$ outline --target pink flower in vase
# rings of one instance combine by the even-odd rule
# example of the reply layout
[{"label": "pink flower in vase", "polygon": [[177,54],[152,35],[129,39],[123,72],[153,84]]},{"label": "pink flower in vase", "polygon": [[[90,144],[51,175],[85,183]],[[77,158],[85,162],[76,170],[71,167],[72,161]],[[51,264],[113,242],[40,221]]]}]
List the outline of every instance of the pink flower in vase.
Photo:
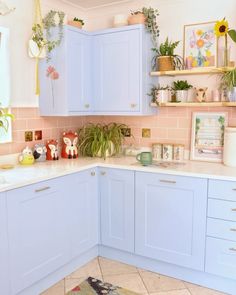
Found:
[{"label": "pink flower in vase", "polygon": [[47,69],[47,74],[46,74],[48,78],[54,71],[55,73],[55,68],[51,66],[50,65]]}]

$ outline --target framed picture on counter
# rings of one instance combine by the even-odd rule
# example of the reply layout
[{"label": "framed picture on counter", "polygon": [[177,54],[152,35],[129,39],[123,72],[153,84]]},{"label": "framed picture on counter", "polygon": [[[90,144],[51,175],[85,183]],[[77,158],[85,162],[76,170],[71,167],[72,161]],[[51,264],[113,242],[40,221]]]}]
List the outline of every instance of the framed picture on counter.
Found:
[{"label": "framed picture on counter", "polygon": [[215,21],[211,22],[186,25],[184,27],[184,51],[183,55],[185,64],[187,69],[217,67],[218,43],[217,38],[214,33],[214,26],[216,22]]},{"label": "framed picture on counter", "polygon": [[224,112],[194,112],[192,116],[192,125],[191,148],[191,160],[218,162],[221,162],[222,160],[224,141],[224,130],[226,126],[227,128],[228,122],[228,113]]}]

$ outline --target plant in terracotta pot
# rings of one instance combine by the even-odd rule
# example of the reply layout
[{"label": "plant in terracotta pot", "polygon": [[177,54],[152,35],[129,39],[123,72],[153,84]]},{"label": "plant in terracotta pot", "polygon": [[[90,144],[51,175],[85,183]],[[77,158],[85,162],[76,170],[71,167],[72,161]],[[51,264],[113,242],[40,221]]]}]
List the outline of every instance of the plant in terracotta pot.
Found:
[{"label": "plant in terracotta pot", "polygon": [[76,27],[82,29],[83,25],[85,24],[83,20],[76,17],[72,20],[67,22],[69,23],[68,24]]},{"label": "plant in terracotta pot", "polygon": [[153,69],[154,68],[155,70],[156,66],[159,71],[169,71],[173,70],[178,69],[178,70],[183,68],[183,60],[181,56],[174,54],[174,51],[178,45],[179,45],[180,41],[173,42],[169,41],[168,36],[163,44],[162,42],[159,47],[153,48],[151,49],[154,51],[155,55],[153,59],[154,63]]},{"label": "plant in terracotta pot", "polygon": [[159,14],[158,10],[151,7],[147,8],[148,7],[143,7],[142,10],[132,11],[131,14],[128,19],[128,23],[129,25],[140,24],[145,24],[145,27],[147,31],[151,33],[152,39],[154,46],[157,46],[157,38],[159,35],[159,29],[157,23],[157,17]]},{"label": "plant in terracotta pot", "polygon": [[108,157],[118,154],[120,152],[121,146],[125,136],[123,130],[129,127],[124,124],[111,123],[106,125],[100,124],[94,124],[90,123],[79,129],[78,135],[79,133],[79,145],[78,145],[80,152],[83,156],[98,157],[103,157],[105,160],[107,156]]},{"label": "plant in terracotta pot", "polygon": [[188,84],[189,83],[185,80],[178,80],[173,82],[173,86],[172,88],[176,95],[176,98],[177,102],[187,102],[188,98],[188,90],[193,87],[192,85]]}]

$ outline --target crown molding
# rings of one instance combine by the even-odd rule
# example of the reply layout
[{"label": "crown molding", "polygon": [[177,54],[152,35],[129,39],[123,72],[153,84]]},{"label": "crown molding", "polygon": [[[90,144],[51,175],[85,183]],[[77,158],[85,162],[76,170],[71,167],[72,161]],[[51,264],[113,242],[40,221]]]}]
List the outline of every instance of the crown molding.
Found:
[{"label": "crown molding", "polygon": [[71,6],[79,9],[85,12],[88,11],[89,11],[100,8],[107,7],[115,5],[117,5],[129,2],[132,0],[122,0],[114,1],[114,2],[101,5],[99,5],[93,6],[89,8],[85,8],[72,2],[69,0],[60,0],[63,2]]}]

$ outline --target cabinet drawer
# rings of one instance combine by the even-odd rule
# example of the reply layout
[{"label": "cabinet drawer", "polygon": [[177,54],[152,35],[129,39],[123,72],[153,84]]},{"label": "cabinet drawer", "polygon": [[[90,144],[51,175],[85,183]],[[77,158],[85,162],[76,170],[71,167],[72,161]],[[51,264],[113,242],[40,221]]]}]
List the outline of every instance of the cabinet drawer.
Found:
[{"label": "cabinet drawer", "polygon": [[216,219],[208,218],[207,223],[207,235],[213,237],[220,238],[228,240],[236,241],[236,222],[222,220]]},{"label": "cabinet drawer", "polygon": [[208,217],[210,217],[227,220],[232,221],[236,221],[236,202],[219,200],[213,199],[208,199]]},{"label": "cabinet drawer", "polygon": [[210,180],[209,181],[209,195],[213,198],[229,200],[235,201],[236,203],[236,182],[232,181],[211,180]]},{"label": "cabinet drawer", "polygon": [[207,239],[206,250],[206,264],[205,271],[209,273],[225,277],[232,279],[236,279],[236,242],[229,241],[213,238],[208,237]]}]

